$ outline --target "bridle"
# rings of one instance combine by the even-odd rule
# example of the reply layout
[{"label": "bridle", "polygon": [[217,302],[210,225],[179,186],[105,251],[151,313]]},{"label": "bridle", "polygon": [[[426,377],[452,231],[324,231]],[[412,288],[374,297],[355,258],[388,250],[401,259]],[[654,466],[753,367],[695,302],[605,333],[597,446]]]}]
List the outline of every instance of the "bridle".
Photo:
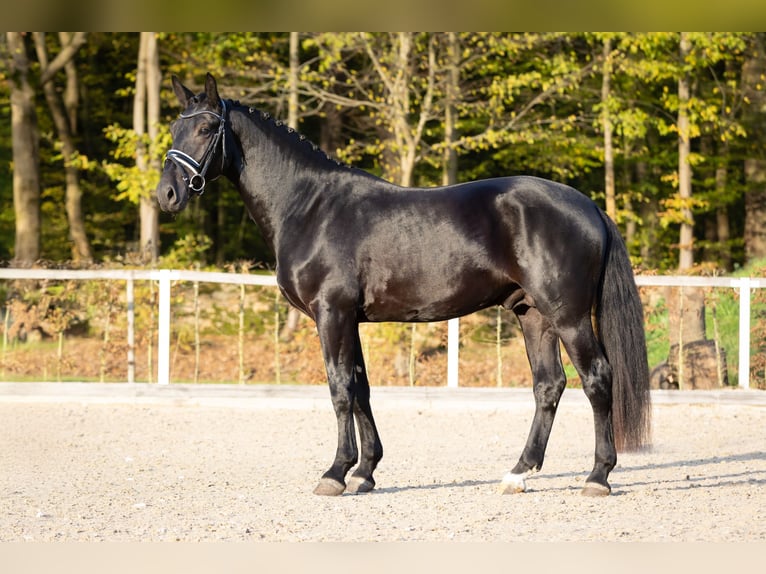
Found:
[{"label": "bridle", "polygon": [[176,149],[167,150],[165,161],[169,160],[181,168],[184,174],[183,178],[188,184],[189,189],[198,195],[202,195],[206,182],[205,176],[215,155],[219,142],[221,142],[222,152],[221,167],[225,166],[226,156],[225,128],[227,109],[225,101],[221,99],[222,113],[218,114],[210,110],[202,110],[186,115],[180,114],[179,119],[189,119],[204,114],[212,115],[220,121],[217,131],[208,146],[199,163],[186,153]]}]

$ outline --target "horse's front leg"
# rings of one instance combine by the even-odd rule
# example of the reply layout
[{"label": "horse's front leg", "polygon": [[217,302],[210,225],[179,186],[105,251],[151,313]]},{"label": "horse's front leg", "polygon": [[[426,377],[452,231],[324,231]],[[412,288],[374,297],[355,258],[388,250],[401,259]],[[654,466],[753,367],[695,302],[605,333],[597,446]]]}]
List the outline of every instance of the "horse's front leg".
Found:
[{"label": "horse's front leg", "polygon": [[353,410],[356,397],[355,352],[358,326],[354,315],[337,311],[328,306],[323,306],[315,310],[316,323],[325,364],[330,392],[338,427],[338,441],[336,453],[333,463],[323,475],[314,491],[317,495],[341,495],[346,489],[345,476],[358,459],[358,449],[356,441]]},{"label": "horse's front leg", "polygon": [[356,388],[354,406],[354,412],[359,431],[361,450],[359,465],[348,482],[347,491],[351,493],[362,493],[371,491],[376,484],[372,474],[383,455],[383,449],[374,420],[370,403],[370,389],[361,344],[357,328],[355,344],[355,366]]}]

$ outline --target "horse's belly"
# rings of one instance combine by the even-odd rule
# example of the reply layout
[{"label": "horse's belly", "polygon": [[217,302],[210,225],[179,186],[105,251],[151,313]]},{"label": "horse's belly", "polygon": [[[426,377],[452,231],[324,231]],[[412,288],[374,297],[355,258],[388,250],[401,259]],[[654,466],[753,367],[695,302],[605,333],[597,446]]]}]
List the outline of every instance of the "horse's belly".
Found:
[{"label": "horse's belly", "polygon": [[469,274],[426,276],[409,279],[391,277],[388,281],[382,281],[375,286],[364,290],[364,298],[360,306],[360,319],[377,322],[394,321],[417,322],[441,321],[468,314],[487,307],[503,303],[519,287],[515,283],[476,270]]}]

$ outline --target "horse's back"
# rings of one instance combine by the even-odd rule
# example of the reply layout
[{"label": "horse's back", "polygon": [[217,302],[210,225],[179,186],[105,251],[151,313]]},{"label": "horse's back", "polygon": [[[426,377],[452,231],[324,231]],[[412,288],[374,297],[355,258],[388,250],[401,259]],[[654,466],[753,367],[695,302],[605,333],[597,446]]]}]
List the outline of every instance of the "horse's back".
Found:
[{"label": "horse's back", "polygon": [[444,319],[520,298],[528,290],[541,300],[559,297],[556,278],[593,283],[600,263],[602,229],[597,208],[590,199],[570,187],[537,178],[521,176],[486,180],[428,190],[406,190],[373,198],[365,206],[368,210],[362,235],[345,243],[358,272],[361,318],[368,320],[404,320],[427,321]]}]

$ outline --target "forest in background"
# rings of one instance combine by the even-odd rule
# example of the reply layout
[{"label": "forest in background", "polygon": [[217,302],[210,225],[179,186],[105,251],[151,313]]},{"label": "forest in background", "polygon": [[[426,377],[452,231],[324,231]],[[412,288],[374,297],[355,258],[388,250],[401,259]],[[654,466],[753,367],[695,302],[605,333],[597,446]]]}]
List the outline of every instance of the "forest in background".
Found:
[{"label": "forest in background", "polygon": [[9,121],[0,123],[0,260],[22,266],[44,261],[71,266],[113,262],[188,266],[196,264],[222,266],[243,259],[268,268],[272,261],[233,186],[219,179],[193,207],[175,218],[159,213],[152,195],[169,142],[168,125],[179,111],[170,86],[171,73],[189,85],[201,88],[206,71],[215,74],[224,97],[240,100],[287,122],[335,157],[405,186],[427,186],[504,175],[531,174],[570,184],[596,200],[619,224],[637,267],[665,272],[704,268],[727,272],[766,255],[766,33],[17,33],[7,32],[0,43],[0,111]]},{"label": "forest in background", "polygon": [[[497,176],[529,174],[567,183],[593,198],[619,225],[637,269],[644,273],[763,274],[766,254],[766,33],[5,33],[0,36],[0,112],[10,120],[0,123],[0,265],[72,267],[150,267],[248,270],[272,268],[273,261],[233,186],[223,179],[210,183],[206,193],[177,217],[159,213],[154,195],[166,149],[170,148],[169,125],[180,113],[169,79],[175,73],[188,86],[201,90],[206,72],[215,74],[222,96],[247,103],[295,128],[332,156],[404,186],[426,187]],[[77,286],[72,282],[26,282],[2,285],[3,331],[0,378],[123,380],[125,348],[121,295],[113,286]],[[188,292],[174,298],[173,373],[181,379],[319,382],[322,377],[315,332],[297,320],[280,296],[239,293],[239,300],[208,289],[201,296],[210,315],[188,327]],[[702,290],[643,292],[650,364],[665,369],[657,384],[725,386],[724,373],[736,374],[738,308],[735,295]],[[371,369],[386,383],[443,384],[444,325],[380,325],[367,326],[365,344],[372,348]],[[528,384],[520,332],[499,308],[465,318],[462,362],[467,384]],[[156,292],[150,283],[141,298],[137,346],[145,378],[153,377]],[[766,387],[764,289],[754,293],[751,368],[752,386]],[[100,357],[83,372],[81,356]],[[209,368],[190,372],[190,363]]]}]

